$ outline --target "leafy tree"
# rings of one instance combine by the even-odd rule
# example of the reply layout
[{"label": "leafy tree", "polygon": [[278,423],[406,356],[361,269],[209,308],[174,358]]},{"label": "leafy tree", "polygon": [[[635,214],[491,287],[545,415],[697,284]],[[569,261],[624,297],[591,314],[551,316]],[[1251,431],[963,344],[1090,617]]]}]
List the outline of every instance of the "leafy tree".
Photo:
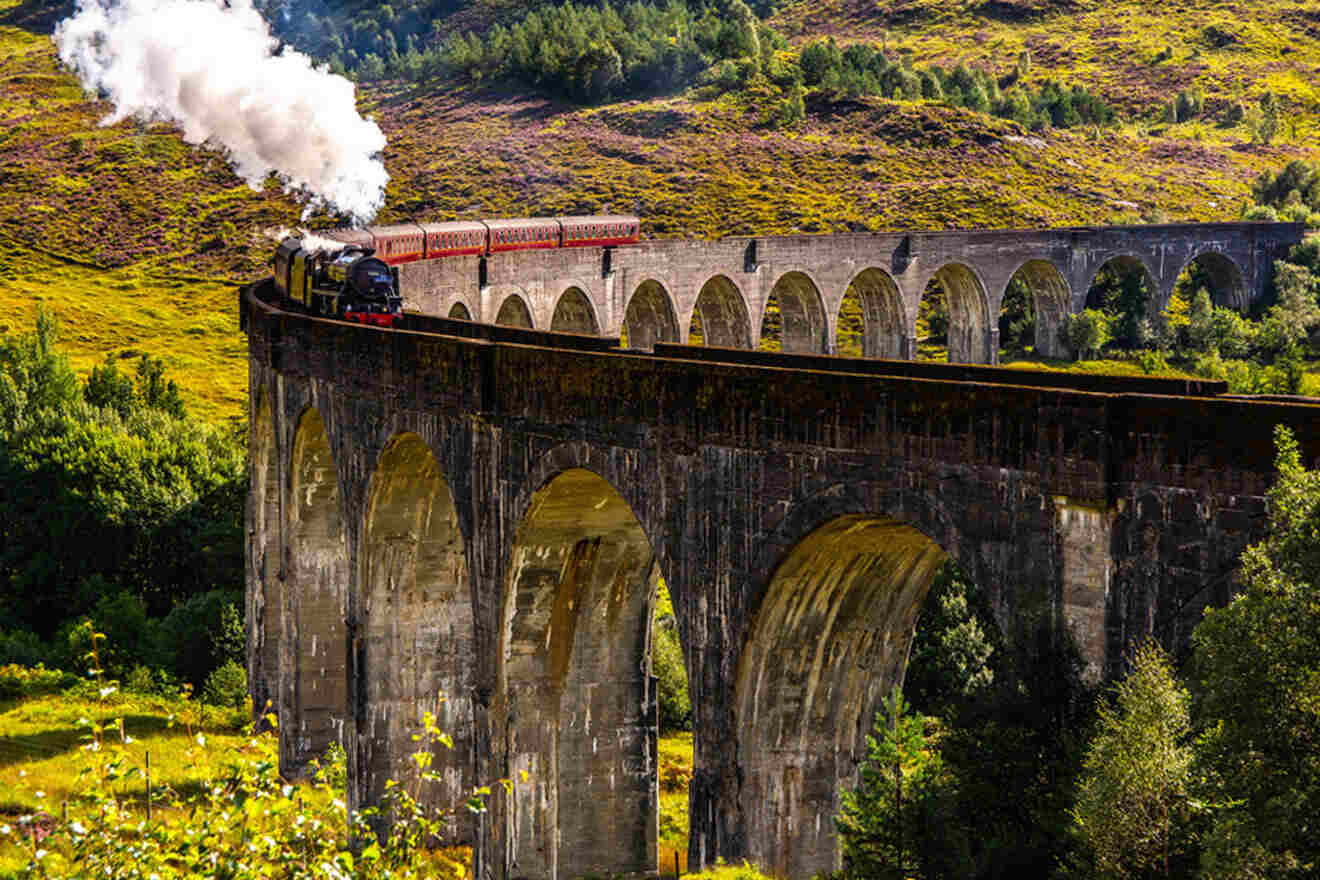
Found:
[{"label": "leafy tree", "polygon": [[1208,293],[1205,288],[1200,288],[1192,299],[1187,320],[1187,332],[1189,345],[1194,352],[1207,353],[1212,349],[1217,348],[1213,307]]},{"label": "leafy tree", "polygon": [[677,624],[667,586],[662,578],[657,590],[656,606],[653,617],[651,648],[651,669],[657,679],[659,726],[662,733],[691,729],[691,709],[685,663],[678,635]]},{"label": "leafy tree", "polygon": [[34,334],[0,339],[0,534],[0,618],[50,639],[67,619],[96,612],[99,601],[121,593],[145,603],[148,614],[163,615],[178,597],[242,581],[242,520],[245,489],[242,451],[233,437],[187,418],[176,384],[165,378],[160,360],[142,359],[133,391],[111,362],[99,366],[82,388],[65,359],[54,349],[55,325],[41,314]]},{"label": "leafy tree", "polygon": [[1016,351],[1024,351],[1035,342],[1035,323],[1034,298],[1028,285],[1020,276],[1014,276],[1006,290],[999,319],[1000,344],[1003,348]]},{"label": "leafy tree", "polygon": [[1276,295],[1276,302],[1266,314],[1266,323],[1275,325],[1285,348],[1301,344],[1313,327],[1320,323],[1320,307],[1317,303],[1317,293],[1320,289],[1320,281],[1307,268],[1283,261],[1275,261],[1274,284]]},{"label": "leafy tree", "polygon": [[1320,472],[1304,467],[1296,438],[1283,426],[1275,431],[1277,480],[1269,493],[1269,530],[1265,539],[1242,554],[1241,593],[1223,609],[1211,610],[1193,633],[1196,717],[1203,732],[1196,753],[1209,781],[1210,797],[1219,804],[1206,850],[1207,876],[1314,876],[1320,865],[1320,675],[1320,606],[1315,597],[1320,579]]},{"label": "leafy tree", "polygon": [[1187,693],[1176,680],[1167,657],[1155,642],[1149,640],[1136,650],[1128,676],[1116,686],[1114,705],[1100,705],[1097,733],[1088,746],[1073,821],[1101,876],[1122,878],[1170,875],[1171,867],[1186,869],[1191,850],[1184,835],[1191,780],[1192,751],[1189,741],[1190,724]]},{"label": "leafy tree", "polygon": [[1103,311],[1095,309],[1086,309],[1080,313],[1070,316],[1065,323],[1065,333],[1069,345],[1079,359],[1083,359],[1096,357],[1112,337],[1113,319]]}]

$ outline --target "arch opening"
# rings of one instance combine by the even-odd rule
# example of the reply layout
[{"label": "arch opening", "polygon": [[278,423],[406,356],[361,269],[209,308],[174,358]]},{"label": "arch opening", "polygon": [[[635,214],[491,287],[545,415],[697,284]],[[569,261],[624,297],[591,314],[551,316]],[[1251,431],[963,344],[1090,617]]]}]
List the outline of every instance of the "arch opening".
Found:
[{"label": "arch opening", "polygon": [[1068,350],[1061,335],[1070,310],[1071,292],[1067,281],[1055,266],[1047,260],[1028,260],[1014,273],[1005,289],[998,324],[1000,345],[1005,356],[1020,357],[1029,353],[1037,357],[1052,358],[1067,358]]},{"label": "arch opening", "polygon": [[1139,258],[1131,255],[1120,255],[1107,260],[1097,271],[1087,291],[1084,307],[1102,312],[1110,318],[1110,339],[1107,347],[1129,349],[1145,347],[1151,343],[1160,325],[1160,305],[1158,301],[1158,287],[1153,275]]},{"label": "arch opening", "polygon": [[458,301],[452,305],[448,313],[448,317],[452,319],[457,319],[471,321],[472,319],[471,314],[464,302]]},{"label": "arch opening", "polygon": [[766,351],[782,351],[792,353],[823,353],[827,350],[826,341],[827,326],[821,296],[816,285],[804,272],[792,271],[783,275],[775,284],[766,303],[760,330],[758,349]]},{"label": "arch opening", "polygon": [[348,576],[347,548],[344,539],[337,471],[322,415],[314,407],[303,414],[296,433],[291,464],[293,510],[289,546],[290,562],[286,588],[293,631],[285,634],[286,655],[294,666],[291,674],[281,676],[288,690],[283,696],[280,728],[282,773],[298,776],[311,758],[321,755],[333,743],[343,744],[347,704],[346,669],[346,603]]},{"label": "arch opening", "polygon": [[248,627],[247,661],[248,676],[254,716],[259,719],[277,703],[283,604],[279,581],[279,562],[281,542],[279,484],[274,426],[269,396],[264,388],[259,395],[257,409],[251,425],[251,466],[247,513],[247,520],[252,537],[247,544],[248,550],[245,603],[247,620],[254,623]]},{"label": "arch opening", "polygon": [[859,273],[852,280],[841,304],[836,335],[836,353],[842,356],[893,359],[907,357],[908,336],[907,325],[901,297],[893,278],[882,269],[868,268]]},{"label": "arch opening", "polygon": [[953,263],[941,267],[927,284],[918,309],[917,332],[920,353],[925,359],[946,360],[951,363],[994,363],[997,359],[997,345],[992,344],[988,315],[987,296],[979,279],[967,265]]},{"label": "arch opening", "polygon": [[1233,260],[1218,252],[1208,250],[1192,258],[1181,270],[1175,282],[1171,299],[1177,297],[1189,304],[1201,289],[1205,289],[1213,306],[1232,309],[1245,314],[1250,306],[1242,271]]},{"label": "arch opening", "polygon": [[739,764],[745,774],[740,799],[753,861],[779,876],[808,876],[837,868],[839,856],[833,826],[842,791],[855,785],[876,711],[885,695],[901,682],[920,605],[946,555],[935,542],[910,525],[883,515],[846,515],[829,520],[801,540],[777,566],[758,609],[738,669],[734,710],[741,735]]},{"label": "arch opening", "polygon": [[496,324],[530,329],[534,327],[530,311],[522,297],[517,294],[511,294],[502,303],[496,318]]},{"label": "arch opening", "polygon": [[557,878],[657,872],[656,692],[649,665],[652,609],[660,573],[647,536],[627,503],[609,483],[591,471],[570,468],[536,491],[516,535],[505,592],[500,682],[509,720],[509,766],[513,784],[509,818],[512,853],[518,875]]},{"label": "arch opening", "polygon": [[702,287],[695,304],[688,334],[688,344],[746,349],[750,347],[750,322],[747,306],[740,290],[728,277],[720,275],[708,280]]},{"label": "arch opening", "polygon": [[[365,772],[355,787],[364,803],[381,804],[389,778],[406,785],[424,806],[448,809],[448,838],[455,841],[459,833],[460,806],[471,788],[475,738],[472,708],[474,623],[464,547],[453,496],[428,445],[417,434],[403,433],[388,441],[371,479],[362,551],[359,637],[363,646],[359,674],[364,710],[357,733],[358,766]],[[452,738],[452,748],[432,744],[430,770],[438,777],[424,782],[412,757],[425,737],[422,713],[434,713],[438,727]]]},{"label": "arch opening", "polygon": [[594,310],[588,296],[579,287],[571,287],[562,294],[556,305],[551,324],[551,331],[566,332],[593,335],[599,335],[599,329]]},{"label": "arch opening", "polygon": [[621,330],[621,346],[652,351],[656,342],[675,342],[679,341],[678,324],[668,292],[660,283],[654,280],[647,280],[638,286],[628,304]]}]

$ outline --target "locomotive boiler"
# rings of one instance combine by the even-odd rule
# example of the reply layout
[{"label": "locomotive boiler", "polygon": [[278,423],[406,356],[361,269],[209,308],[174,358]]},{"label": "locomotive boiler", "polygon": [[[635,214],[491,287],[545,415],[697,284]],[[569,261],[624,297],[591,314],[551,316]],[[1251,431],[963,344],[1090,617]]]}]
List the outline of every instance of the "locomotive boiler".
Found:
[{"label": "locomotive boiler", "polygon": [[300,238],[286,238],[277,249],[273,263],[275,285],[283,300],[297,304],[310,313],[384,327],[392,327],[402,312],[402,299],[398,292],[395,276],[387,264],[375,256],[372,249],[354,244],[343,245],[339,250],[306,246]]}]

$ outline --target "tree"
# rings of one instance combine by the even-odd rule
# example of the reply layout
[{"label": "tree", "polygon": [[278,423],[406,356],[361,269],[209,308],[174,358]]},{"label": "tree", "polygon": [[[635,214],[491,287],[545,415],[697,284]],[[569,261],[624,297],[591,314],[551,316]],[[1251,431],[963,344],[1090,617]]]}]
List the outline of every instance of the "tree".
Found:
[{"label": "tree", "polygon": [[1078,359],[1097,357],[1102,349],[1112,338],[1112,329],[1113,319],[1103,311],[1095,309],[1087,309],[1080,313],[1070,316],[1065,323],[1065,331],[1068,343]]},{"label": "tree", "polygon": [[1269,524],[1267,537],[1242,554],[1241,593],[1224,608],[1210,611],[1193,633],[1196,717],[1202,732],[1196,753],[1209,784],[1209,797],[1219,804],[1205,852],[1209,876],[1313,876],[1320,867],[1320,669],[1320,607],[1316,591],[1320,581],[1320,471],[1304,468],[1296,438],[1281,426],[1275,430],[1277,479],[1268,496]]},{"label": "tree", "polygon": [[1203,287],[1198,290],[1191,303],[1187,318],[1187,335],[1190,348],[1197,353],[1207,353],[1216,347],[1214,316],[1214,311],[1208,292]]},{"label": "tree", "polygon": [[933,714],[940,713],[985,691],[995,681],[991,661],[995,647],[972,606],[973,590],[962,571],[950,562],[938,572],[923,606],[910,654],[905,685],[919,711]]},{"label": "tree", "polygon": [[876,715],[875,734],[867,737],[867,758],[861,767],[858,787],[842,793],[840,813],[835,820],[843,851],[844,875],[859,878],[893,878],[899,880],[928,876],[921,855],[924,830],[936,824],[929,821],[932,806],[938,803],[942,766],[938,752],[932,750],[925,739],[923,718],[910,713],[900,691],[895,689],[885,702],[884,711]]},{"label": "tree", "polygon": [[1179,832],[1187,810],[1193,753],[1188,741],[1190,726],[1187,692],[1177,683],[1167,658],[1157,644],[1150,640],[1137,648],[1129,675],[1115,687],[1114,705],[1100,705],[1097,733],[1087,748],[1073,821],[1101,876],[1113,877],[1169,876],[1171,863],[1185,863],[1190,852]]}]

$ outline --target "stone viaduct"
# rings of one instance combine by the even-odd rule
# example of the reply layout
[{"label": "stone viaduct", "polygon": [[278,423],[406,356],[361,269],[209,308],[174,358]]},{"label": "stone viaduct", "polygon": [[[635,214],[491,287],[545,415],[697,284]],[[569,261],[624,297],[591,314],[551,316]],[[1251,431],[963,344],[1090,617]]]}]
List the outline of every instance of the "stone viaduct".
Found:
[{"label": "stone viaduct", "polygon": [[[659,577],[672,593],[694,703],[695,772],[690,788],[690,865],[744,859],[798,878],[838,864],[832,821],[841,788],[852,784],[880,698],[902,679],[915,620],[935,569],[952,556],[989,595],[998,621],[1013,636],[1072,632],[1094,676],[1118,670],[1125,648],[1153,631],[1168,647],[1182,646],[1205,605],[1227,600],[1239,551],[1263,534],[1275,424],[1291,425],[1311,461],[1320,453],[1320,404],[1227,396],[1223,384],[1008,371],[994,368],[668,345],[655,332],[653,352],[619,349],[615,340],[412,314],[392,331],[286,313],[258,283],[239,293],[241,321],[250,339],[249,678],[258,707],[268,700],[279,714],[282,770],[295,776],[334,740],[349,750],[349,795],[352,806],[376,801],[387,778],[410,780],[422,712],[434,711],[454,748],[433,747],[439,780],[423,787],[428,804],[460,804],[475,785],[510,779],[511,789],[495,785],[489,813],[471,817],[460,809],[450,833],[473,844],[481,878],[568,878],[656,872],[656,685],[650,673],[650,621]],[[1040,255],[1062,277],[1057,293],[1072,307],[1106,253],[1138,252],[1162,291],[1197,247],[1163,227],[1141,250],[1134,230],[1028,233],[1016,256],[1001,233],[986,233],[957,264],[949,235],[845,236],[819,245],[833,256],[813,257],[806,238],[647,245],[625,254],[544,252],[519,285],[528,313],[544,327],[570,276],[601,330],[618,329],[633,306],[619,292],[663,286],[670,318],[688,319],[714,270],[742,297],[742,323],[701,317],[707,339],[747,322],[787,277],[800,272],[820,298],[807,322],[815,351],[827,349],[839,298],[872,268],[902,320],[875,334],[881,353],[910,351],[914,298],[928,277],[962,273],[990,316],[1009,275]],[[1242,302],[1258,295],[1278,227],[1210,227],[1206,238],[1240,269]],[[478,293],[433,284],[420,303],[445,313],[460,298],[480,318],[502,309],[509,269],[488,265]],[[1070,243],[1085,233],[1112,242],[1098,254]]]},{"label": "stone viaduct", "polygon": [[835,354],[841,308],[846,296],[855,296],[863,318],[861,349],[867,357],[908,358],[915,356],[917,307],[928,284],[937,278],[946,292],[950,315],[949,358],[953,362],[994,364],[999,354],[998,319],[1008,282],[1016,276],[1031,290],[1036,312],[1036,352],[1050,356],[1066,356],[1058,332],[1064,316],[1084,309],[1088,287],[1106,264],[1144,274],[1152,317],[1164,309],[1181,271],[1195,260],[1201,266],[1216,304],[1246,311],[1265,294],[1273,259],[1302,236],[1297,224],[1228,223],[1083,228],[778,236],[700,241],[657,240],[603,254],[598,248],[536,251],[409,264],[401,268],[401,285],[409,307],[427,313],[480,321],[625,338],[630,347],[649,348],[655,340],[687,343],[695,315],[705,344],[731,348],[756,348],[768,303],[775,301],[782,319],[783,351]]}]

